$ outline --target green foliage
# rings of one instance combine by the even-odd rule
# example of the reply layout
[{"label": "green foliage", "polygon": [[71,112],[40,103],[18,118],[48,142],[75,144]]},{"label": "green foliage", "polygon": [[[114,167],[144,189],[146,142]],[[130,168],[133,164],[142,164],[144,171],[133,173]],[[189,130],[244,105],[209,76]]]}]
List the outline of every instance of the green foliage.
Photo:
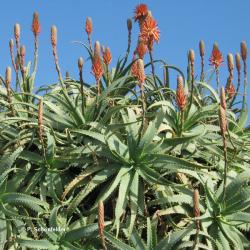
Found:
[{"label": "green foliage", "polygon": [[[130,48],[129,44],[126,56],[118,61],[113,70],[103,63],[104,73],[100,81],[100,94],[96,85],[68,78],[63,79],[59,67],[57,67],[60,82],[41,87],[34,93],[37,53],[35,48],[34,72],[30,72],[31,62],[27,67],[25,73],[18,71],[16,75],[17,90],[8,89],[8,82],[1,78],[3,84],[0,89],[0,249],[63,249],[68,250],[105,248],[110,249],[166,250],[171,249],[249,249],[250,209],[250,132],[246,124],[248,112],[245,107],[239,109],[241,101],[239,96],[232,100],[227,92],[226,99],[227,108],[226,117],[228,124],[224,143],[218,115],[221,94],[213,88],[212,81],[216,69],[209,71],[201,81],[192,78],[189,59],[187,79],[181,70],[160,60],[151,61],[145,65],[146,78],[142,90],[137,78],[131,72],[132,62],[127,62]],[[186,96],[186,105],[182,111],[176,100],[177,92],[169,88],[173,84],[170,76],[172,72],[182,75]],[[159,65],[164,67],[167,78],[163,80],[148,68]],[[100,225],[101,213],[98,209],[100,202],[104,203],[104,225]],[[88,55],[93,61],[93,46],[82,44],[87,49]],[[198,204],[194,197],[194,189],[199,190]],[[225,162],[228,169],[225,173]]]}]

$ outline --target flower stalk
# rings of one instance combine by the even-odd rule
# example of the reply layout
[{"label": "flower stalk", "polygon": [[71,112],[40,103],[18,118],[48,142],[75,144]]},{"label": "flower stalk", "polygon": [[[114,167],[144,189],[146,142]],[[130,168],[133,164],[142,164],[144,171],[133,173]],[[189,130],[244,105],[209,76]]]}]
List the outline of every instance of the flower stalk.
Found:
[{"label": "flower stalk", "polygon": [[245,110],[246,108],[246,104],[247,88],[247,65],[246,61],[248,52],[247,47],[247,45],[245,41],[241,42],[241,56],[243,61],[244,75],[244,90],[242,106],[242,110]]},{"label": "flower stalk", "polygon": [[82,100],[82,114],[84,114],[84,88],[83,84],[84,86],[83,77],[83,67],[84,61],[82,57],[81,56],[78,60],[78,62],[79,76],[80,80],[81,88],[80,88]]},{"label": "flower stalk", "polygon": [[223,200],[225,200],[227,180],[228,164],[227,150],[226,135],[227,127],[226,108],[226,102],[225,91],[223,87],[221,89],[220,101],[219,110],[219,115],[220,127],[223,143],[224,162],[224,172],[223,177],[224,175],[223,188]]},{"label": "flower stalk", "polygon": [[199,49],[201,60],[201,70],[200,81],[203,82],[205,77],[204,68],[205,62],[204,58],[205,54],[205,45],[203,40],[202,39],[199,43]]},{"label": "flower stalk", "polygon": [[98,204],[98,225],[100,238],[103,249],[103,250],[107,250],[106,244],[105,241],[104,231],[105,227],[105,222],[104,209],[104,205],[102,201],[101,200]]}]

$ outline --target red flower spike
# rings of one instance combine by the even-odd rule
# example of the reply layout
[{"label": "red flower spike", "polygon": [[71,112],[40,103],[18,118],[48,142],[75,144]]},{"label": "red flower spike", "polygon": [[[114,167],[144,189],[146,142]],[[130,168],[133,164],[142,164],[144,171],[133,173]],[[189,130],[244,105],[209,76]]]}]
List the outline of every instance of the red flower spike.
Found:
[{"label": "red flower spike", "polygon": [[134,19],[135,21],[139,20],[139,21],[146,17],[148,13],[148,8],[146,4],[140,4],[136,6],[134,13]]},{"label": "red flower spike", "polygon": [[212,53],[209,60],[210,61],[210,65],[214,66],[216,70],[217,69],[218,69],[220,65],[224,62],[223,59],[222,54],[218,48],[219,47],[215,46],[214,47],[212,51]]}]

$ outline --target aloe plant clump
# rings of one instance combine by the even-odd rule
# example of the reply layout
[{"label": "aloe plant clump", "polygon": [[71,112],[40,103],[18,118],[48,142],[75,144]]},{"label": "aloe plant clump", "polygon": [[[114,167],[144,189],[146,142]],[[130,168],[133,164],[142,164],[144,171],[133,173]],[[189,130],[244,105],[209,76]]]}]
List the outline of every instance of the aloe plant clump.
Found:
[{"label": "aloe plant clump", "polygon": [[[247,125],[248,113],[246,101],[247,85],[247,42],[241,42],[241,54],[236,53],[236,70],[231,53],[228,57],[228,84],[220,81],[221,64],[223,60],[218,44],[214,44],[208,69],[204,40],[199,43],[200,59],[195,57],[194,49],[188,52],[187,73],[161,59],[155,59],[153,52],[160,40],[158,24],[146,5],[142,3],[136,7],[134,18],[140,29],[139,35],[133,38],[131,18],[127,20],[128,36],[128,46],[124,56],[112,67],[113,58],[109,47],[103,48],[98,41],[92,44],[93,23],[89,16],[86,22],[86,43],[79,42],[87,51],[86,63],[91,63],[93,82],[86,83],[84,61],[81,56],[75,66],[80,70],[76,80],[67,73],[65,79],[61,70],[56,26],[51,27],[52,52],[59,82],[44,86],[36,82],[40,25],[38,13],[34,13],[32,27],[34,38],[34,61],[26,63],[25,47],[21,46],[21,31],[19,23],[14,26],[14,38],[9,43],[12,68],[7,67],[5,77],[1,77],[0,98],[0,249],[119,249],[123,250],[142,249],[162,250],[177,249],[249,249],[250,209],[250,129]],[[233,84],[235,69],[238,76],[237,88]],[[133,48],[131,39],[137,39],[137,47]],[[195,67],[199,61],[202,67]]]}]

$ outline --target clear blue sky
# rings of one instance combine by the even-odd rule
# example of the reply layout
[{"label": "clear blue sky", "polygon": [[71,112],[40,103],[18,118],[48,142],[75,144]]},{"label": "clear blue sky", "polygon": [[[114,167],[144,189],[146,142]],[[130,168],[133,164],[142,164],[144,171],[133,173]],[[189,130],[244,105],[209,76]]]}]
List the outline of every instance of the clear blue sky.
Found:
[{"label": "clear blue sky", "polygon": [[[70,42],[75,40],[86,41],[86,34],[84,30],[84,24],[87,16],[91,16],[94,24],[94,35],[93,40],[99,40],[101,44],[110,46],[113,56],[112,66],[117,58],[125,52],[127,44],[127,34],[126,21],[128,17],[132,17],[134,8],[141,1],[126,1],[108,0],[104,1],[64,0],[27,0],[21,1],[13,0],[11,1],[2,1],[1,5],[0,26],[0,71],[3,76],[6,67],[10,62],[8,43],[9,39],[13,37],[13,25],[18,21],[21,26],[21,38],[22,44],[26,45],[27,53],[27,59],[31,60],[33,56],[33,36],[31,29],[32,12],[39,11],[42,29],[40,36],[39,61],[36,86],[56,81],[57,77],[52,56],[50,42],[50,28],[54,23],[58,29],[58,51],[60,59],[60,63],[63,74],[68,70],[73,78],[78,78],[77,59],[80,55],[87,59],[87,52],[79,45]],[[200,39],[205,40],[207,69],[209,69],[208,62],[213,42],[217,41],[225,59],[228,52],[234,53],[239,51],[239,45],[242,40],[246,40],[250,48],[250,0],[244,0],[188,0],[153,0],[142,1],[147,4],[158,22],[161,33],[160,43],[154,48],[155,58],[163,58],[170,64],[178,65],[186,73],[186,53],[191,47],[196,51],[197,65],[199,67],[198,56],[198,43]],[[90,69],[87,65],[84,72],[86,79],[94,81],[90,73]],[[227,67],[225,63],[222,70],[222,82],[224,82],[227,72]],[[137,26],[133,35],[133,41],[137,41]]]}]

